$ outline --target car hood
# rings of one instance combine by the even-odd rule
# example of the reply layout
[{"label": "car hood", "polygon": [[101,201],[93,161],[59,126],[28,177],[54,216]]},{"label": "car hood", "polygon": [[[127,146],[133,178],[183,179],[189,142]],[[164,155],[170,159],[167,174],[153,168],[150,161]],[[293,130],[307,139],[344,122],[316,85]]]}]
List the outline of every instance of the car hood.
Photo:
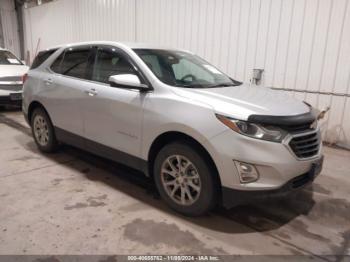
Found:
[{"label": "car hood", "polygon": [[25,65],[0,65],[0,78],[2,77],[17,76],[21,76],[28,72],[29,67]]},{"label": "car hood", "polygon": [[273,90],[269,88],[253,85],[243,84],[239,86],[200,89],[190,88],[177,88],[177,93],[182,96],[199,101],[213,107],[216,113],[222,114],[246,121],[250,115],[290,116],[298,115],[306,113],[310,111],[310,108],[304,103],[286,94],[285,92]]}]

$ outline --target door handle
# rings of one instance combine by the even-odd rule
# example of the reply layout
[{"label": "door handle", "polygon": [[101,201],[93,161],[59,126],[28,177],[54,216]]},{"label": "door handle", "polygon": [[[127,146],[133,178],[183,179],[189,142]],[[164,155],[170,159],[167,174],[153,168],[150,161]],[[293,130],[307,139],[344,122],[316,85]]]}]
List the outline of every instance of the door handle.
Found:
[{"label": "door handle", "polygon": [[89,90],[87,90],[84,92],[90,96],[95,96],[99,93],[93,88]]},{"label": "door handle", "polygon": [[48,85],[49,85],[53,84],[53,80],[50,78],[49,78],[45,80],[45,84]]}]

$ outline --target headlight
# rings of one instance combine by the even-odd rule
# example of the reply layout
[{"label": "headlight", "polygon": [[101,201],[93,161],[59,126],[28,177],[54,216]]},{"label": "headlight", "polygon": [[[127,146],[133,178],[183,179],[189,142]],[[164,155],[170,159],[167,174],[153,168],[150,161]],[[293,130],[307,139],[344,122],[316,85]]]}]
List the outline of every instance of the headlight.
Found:
[{"label": "headlight", "polygon": [[239,133],[253,138],[265,140],[275,142],[281,142],[285,138],[288,133],[284,130],[280,128],[273,126],[257,124],[240,120],[233,119],[222,115],[216,114],[217,118],[224,124],[231,129]]}]

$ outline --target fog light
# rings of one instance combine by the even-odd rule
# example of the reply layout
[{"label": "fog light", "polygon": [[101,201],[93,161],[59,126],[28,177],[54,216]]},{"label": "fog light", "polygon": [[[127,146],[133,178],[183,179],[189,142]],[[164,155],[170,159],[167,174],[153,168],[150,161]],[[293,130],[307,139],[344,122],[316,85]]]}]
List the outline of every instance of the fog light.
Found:
[{"label": "fog light", "polygon": [[255,181],[258,180],[259,176],[259,174],[257,170],[254,165],[242,162],[236,161],[234,161],[235,164],[239,174],[241,184],[242,183],[250,183]]}]

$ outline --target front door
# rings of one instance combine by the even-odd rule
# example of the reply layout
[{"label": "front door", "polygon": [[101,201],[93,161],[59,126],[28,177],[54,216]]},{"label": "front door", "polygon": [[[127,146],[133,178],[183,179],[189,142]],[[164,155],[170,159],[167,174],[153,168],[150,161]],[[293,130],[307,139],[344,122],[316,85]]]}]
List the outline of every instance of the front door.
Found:
[{"label": "front door", "polygon": [[[142,93],[137,90],[114,87],[110,87],[108,80],[111,75],[126,74],[134,74],[136,69],[129,63],[127,57],[113,47],[99,47],[96,51],[89,88],[90,92],[84,103],[84,132],[87,139],[87,146],[89,150],[103,155],[117,161],[121,162],[130,161],[126,156],[136,157],[140,156],[141,138],[143,111],[143,105],[147,94]],[[129,164],[133,165],[133,163],[124,163]]]}]

